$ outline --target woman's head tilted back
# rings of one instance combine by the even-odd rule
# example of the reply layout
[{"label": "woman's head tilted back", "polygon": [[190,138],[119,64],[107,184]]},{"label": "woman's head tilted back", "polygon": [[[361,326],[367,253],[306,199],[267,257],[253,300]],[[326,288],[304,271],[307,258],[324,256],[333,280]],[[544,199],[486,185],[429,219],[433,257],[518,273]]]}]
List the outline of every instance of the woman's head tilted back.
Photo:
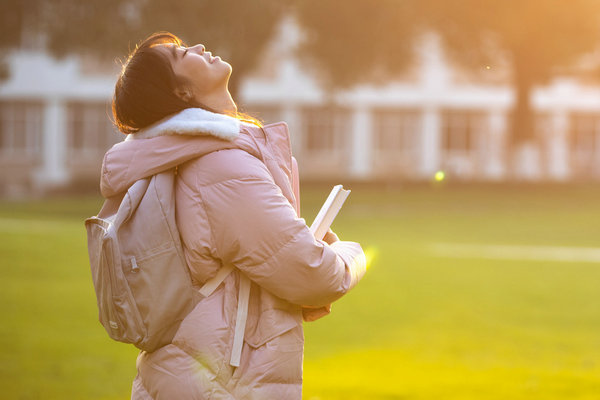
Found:
[{"label": "woman's head tilted back", "polygon": [[[136,132],[168,116],[190,107],[198,107],[217,112],[235,112],[235,105],[229,94],[227,86],[232,67],[217,57],[212,57],[211,53],[206,51],[202,45],[186,48],[178,37],[168,32],[160,32],[152,35],[143,41],[129,56],[116,83],[112,106],[113,116],[120,131],[127,134]],[[224,104],[228,99],[232,104]]]}]

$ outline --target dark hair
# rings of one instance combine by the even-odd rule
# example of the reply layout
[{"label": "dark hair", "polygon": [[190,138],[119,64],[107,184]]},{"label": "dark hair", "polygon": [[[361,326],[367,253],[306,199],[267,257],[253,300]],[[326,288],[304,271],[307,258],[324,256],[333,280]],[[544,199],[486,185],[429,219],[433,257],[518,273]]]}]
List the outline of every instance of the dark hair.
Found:
[{"label": "dark hair", "polygon": [[151,35],[142,42],[131,52],[123,66],[122,71],[117,81],[112,102],[112,111],[115,123],[119,130],[125,134],[134,133],[170,115],[191,107],[200,106],[185,101],[175,94],[175,90],[180,83],[175,75],[166,52],[157,51],[156,46],[162,44],[184,45],[181,39],[169,32],[159,32]]}]

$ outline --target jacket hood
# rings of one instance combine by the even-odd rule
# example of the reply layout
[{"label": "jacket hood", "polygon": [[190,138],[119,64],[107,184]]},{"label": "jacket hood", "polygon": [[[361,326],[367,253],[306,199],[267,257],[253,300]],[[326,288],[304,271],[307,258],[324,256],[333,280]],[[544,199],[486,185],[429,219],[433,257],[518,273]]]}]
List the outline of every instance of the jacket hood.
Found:
[{"label": "jacket hood", "polygon": [[246,134],[241,134],[242,124],[235,118],[197,108],[191,108],[164,119],[153,125],[132,135],[128,135],[124,141],[116,144],[106,153],[103,161],[100,186],[103,197],[108,198],[127,190],[135,181],[164,171],[190,160],[218,150],[244,147],[245,150],[255,153],[256,148]]},{"label": "jacket hood", "polygon": [[189,108],[183,110],[178,113],[161,120],[150,126],[134,134],[127,135],[126,140],[139,139],[146,139],[166,135],[175,135],[179,134],[188,135],[208,135],[227,140],[233,140],[239,135],[240,127],[240,122],[238,119],[222,114],[213,113],[200,108]]}]

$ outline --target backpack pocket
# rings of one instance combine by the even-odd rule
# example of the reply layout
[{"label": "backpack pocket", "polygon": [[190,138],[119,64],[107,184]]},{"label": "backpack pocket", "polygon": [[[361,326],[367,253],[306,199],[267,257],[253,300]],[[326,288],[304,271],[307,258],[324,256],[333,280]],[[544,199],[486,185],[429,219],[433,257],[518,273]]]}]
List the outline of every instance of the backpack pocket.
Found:
[{"label": "backpack pocket", "polygon": [[88,248],[92,278],[96,294],[99,313],[99,320],[112,339],[128,343],[138,343],[145,334],[141,318],[136,308],[134,300],[127,286],[123,284],[124,278],[117,244],[110,234],[108,221],[95,217],[86,220],[86,227],[88,235]]}]

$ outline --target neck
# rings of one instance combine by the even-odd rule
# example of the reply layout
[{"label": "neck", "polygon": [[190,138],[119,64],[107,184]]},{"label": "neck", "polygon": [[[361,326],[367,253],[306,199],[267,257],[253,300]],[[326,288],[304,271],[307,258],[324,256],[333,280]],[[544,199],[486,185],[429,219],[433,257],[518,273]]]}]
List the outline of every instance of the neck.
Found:
[{"label": "neck", "polygon": [[223,91],[215,92],[207,95],[200,99],[198,99],[200,103],[204,105],[214,111],[218,113],[225,114],[237,114],[237,106],[234,101],[231,95],[227,89]]}]

